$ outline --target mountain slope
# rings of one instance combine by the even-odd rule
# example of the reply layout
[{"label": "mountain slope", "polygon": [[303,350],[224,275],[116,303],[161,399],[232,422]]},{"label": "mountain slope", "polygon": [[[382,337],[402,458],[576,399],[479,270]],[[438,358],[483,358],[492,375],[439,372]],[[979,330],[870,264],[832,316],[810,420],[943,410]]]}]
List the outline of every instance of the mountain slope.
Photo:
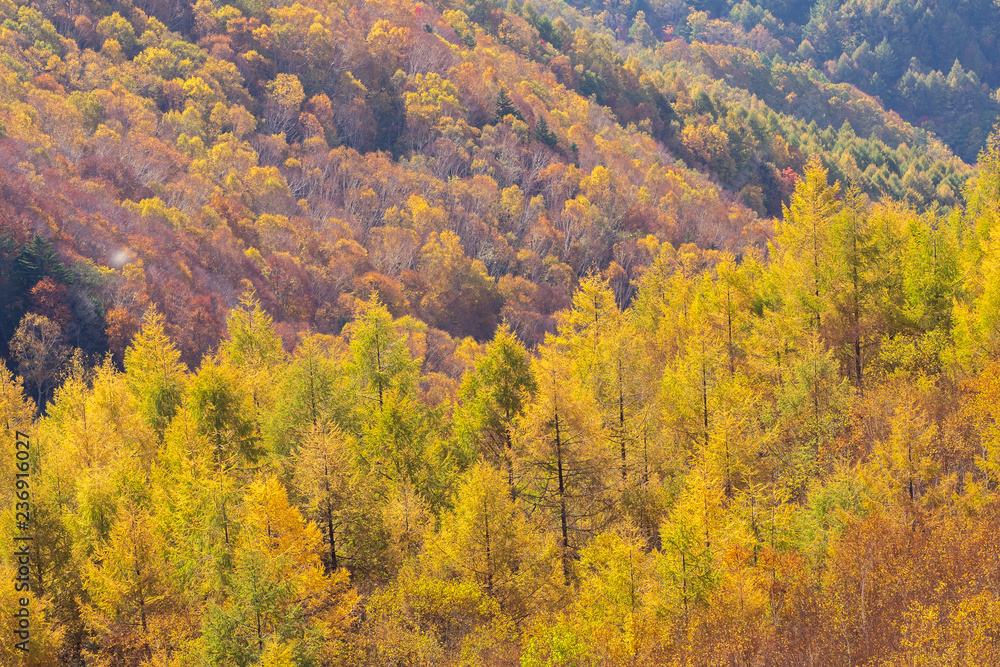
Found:
[{"label": "mountain slope", "polygon": [[[754,214],[709,180],[675,161],[661,144],[632,125],[624,129],[601,107],[559,84],[553,72],[474,28],[462,12],[439,13],[430,6],[329,5],[322,12],[299,4],[272,9],[201,4],[176,25],[178,34],[139,7],[102,16],[82,7],[74,21],[11,5],[6,8],[2,166],[24,194],[10,199],[11,216],[5,219],[5,279],[14,291],[3,316],[5,341],[29,305],[35,277],[19,274],[20,256],[33,233],[52,240],[63,261],[79,279],[68,285],[71,310],[96,308],[98,320],[115,307],[122,327],[132,329],[149,301],[163,309],[188,361],[193,361],[218,338],[225,309],[249,280],[270,310],[289,327],[337,331],[352,311],[352,297],[379,291],[397,313],[412,312],[458,335],[488,336],[503,315],[537,341],[553,311],[566,304],[576,276],[616,264],[626,290],[641,252],[635,242],[647,235],[735,248],[764,239]],[[670,135],[672,112],[660,93],[646,82],[616,109],[630,108],[657,137]],[[649,77],[612,59],[606,72],[631,90]],[[507,94],[513,113],[497,118],[497,98]],[[515,16],[512,30],[530,33],[528,25]],[[466,321],[452,321],[444,311],[468,313]]]},{"label": "mountain slope", "polygon": [[10,198],[0,275],[12,294],[0,316],[2,339],[8,341],[24,312],[39,307],[30,293],[42,275],[19,270],[33,233],[50,240],[74,279],[65,281],[63,326],[90,352],[110,349],[118,355],[149,302],[160,307],[190,364],[221,336],[224,315],[248,280],[288,335],[307,327],[335,333],[352,316],[354,300],[378,292],[396,314],[411,313],[454,335],[485,338],[504,317],[529,341],[539,342],[582,274],[605,270],[625,303],[642,266],[650,261],[640,242],[645,236],[732,250],[762,244],[809,155],[820,154],[838,179],[858,179],[869,194],[907,198],[916,206],[956,204],[968,169],[932,139],[905,127],[870,99],[826,82],[809,70],[739,48],[672,42],[634,56],[599,25],[568,8],[554,23],[529,6],[500,9],[487,1],[447,10],[424,4],[209,5],[196,5],[75,6],[57,11],[5,4],[2,111],[5,132],[0,165],[24,195]]}]

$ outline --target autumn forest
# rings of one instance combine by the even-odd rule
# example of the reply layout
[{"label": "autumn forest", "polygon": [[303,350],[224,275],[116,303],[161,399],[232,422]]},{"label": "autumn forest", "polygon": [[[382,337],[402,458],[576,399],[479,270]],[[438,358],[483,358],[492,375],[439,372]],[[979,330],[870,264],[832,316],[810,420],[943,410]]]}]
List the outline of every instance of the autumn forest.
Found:
[{"label": "autumn forest", "polygon": [[992,0],[507,0],[0,0],[0,650],[3,667],[692,666],[1000,666],[1000,56],[1000,5]]}]

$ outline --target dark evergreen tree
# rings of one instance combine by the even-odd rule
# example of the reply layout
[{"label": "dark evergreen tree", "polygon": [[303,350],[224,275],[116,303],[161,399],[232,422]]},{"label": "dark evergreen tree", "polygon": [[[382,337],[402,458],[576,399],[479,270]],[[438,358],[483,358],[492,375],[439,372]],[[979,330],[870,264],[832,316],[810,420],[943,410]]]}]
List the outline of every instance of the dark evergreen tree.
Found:
[{"label": "dark evergreen tree", "polygon": [[51,242],[34,233],[31,240],[22,247],[16,262],[16,273],[23,287],[29,289],[45,277],[50,276],[59,282],[68,285],[72,283],[72,276],[60,260],[54,250]]},{"label": "dark evergreen tree", "polygon": [[520,120],[524,120],[523,116],[511,99],[506,88],[501,87],[496,100],[496,112],[494,124],[501,123],[507,115],[511,115]]},{"label": "dark evergreen tree", "polygon": [[555,148],[558,142],[558,137],[552,132],[548,128],[547,122],[544,117],[540,117],[535,126],[534,135],[535,139],[553,148]]}]

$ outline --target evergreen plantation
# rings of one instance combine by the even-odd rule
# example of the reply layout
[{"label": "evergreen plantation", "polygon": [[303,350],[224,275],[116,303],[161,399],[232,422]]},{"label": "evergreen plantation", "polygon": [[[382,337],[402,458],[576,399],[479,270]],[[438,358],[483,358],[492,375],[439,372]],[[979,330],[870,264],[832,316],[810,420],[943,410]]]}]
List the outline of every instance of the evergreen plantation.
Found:
[{"label": "evergreen plantation", "polygon": [[[997,4],[988,0],[650,1],[249,0],[0,0],[0,609],[0,666],[209,667],[764,665],[1000,665],[1000,152]],[[19,651],[17,609],[30,609],[30,642]],[[18,558],[30,536],[30,569]]]}]

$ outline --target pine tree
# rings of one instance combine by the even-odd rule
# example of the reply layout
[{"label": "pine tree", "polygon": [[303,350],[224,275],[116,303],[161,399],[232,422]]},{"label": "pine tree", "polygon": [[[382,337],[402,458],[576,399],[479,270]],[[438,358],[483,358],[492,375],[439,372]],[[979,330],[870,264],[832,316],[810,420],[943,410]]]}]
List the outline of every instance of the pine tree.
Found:
[{"label": "pine tree", "polygon": [[343,343],[329,336],[312,335],[302,339],[286,367],[282,368],[276,384],[278,388],[273,409],[262,415],[266,438],[272,451],[283,456],[293,452],[305,439],[311,430],[332,423],[346,428],[350,422],[350,379],[344,372],[347,350]]},{"label": "pine tree", "polygon": [[710,593],[716,581],[716,575],[711,547],[706,541],[706,530],[708,526],[698,506],[702,504],[692,497],[694,507],[678,507],[660,529],[662,548],[657,561],[657,571],[663,581],[667,584],[664,601],[674,617],[683,621],[681,628],[690,628],[693,611],[708,602]]},{"label": "pine tree", "polygon": [[245,389],[238,371],[231,365],[214,356],[204,360],[196,375],[190,383],[187,396],[187,404],[200,429],[207,435],[220,471],[244,469],[258,460],[263,453],[260,434],[256,421],[256,412],[251,393]]},{"label": "pine tree", "polygon": [[231,569],[227,574],[221,600],[210,603],[202,622],[203,637],[201,643],[206,658],[229,664],[254,664],[263,657],[290,649],[308,663],[323,663],[331,658],[338,639],[349,623],[358,596],[349,585],[346,570],[340,570],[329,575],[323,574],[321,533],[316,525],[305,520],[297,509],[289,503],[284,487],[275,478],[266,478],[248,485],[244,494],[240,519],[241,529],[236,539]]},{"label": "pine tree", "polygon": [[547,145],[552,148],[556,147],[558,143],[558,137],[548,129],[548,125],[546,120],[544,117],[540,117],[536,124],[534,131],[534,135],[535,139]]},{"label": "pine tree", "polygon": [[154,527],[154,520],[149,511],[126,501],[120,508],[109,538],[99,546],[92,560],[88,561],[84,574],[85,589],[92,603],[83,605],[82,614],[91,631],[96,633],[103,651],[119,651],[138,661],[151,658],[163,630],[160,618],[169,614],[177,603],[170,576],[171,572],[165,557],[163,540]]},{"label": "pine tree", "polygon": [[19,280],[23,289],[29,289],[39,281],[49,275],[62,284],[69,285],[73,283],[73,276],[65,267],[55,251],[51,242],[35,233],[30,240],[21,248],[15,263],[16,276]]},{"label": "pine tree", "polygon": [[0,358],[0,427],[11,433],[20,430],[27,433],[32,423],[35,407],[31,399],[25,396],[21,378],[13,375],[4,361]]},{"label": "pine tree", "polygon": [[261,307],[252,290],[248,290],[242,296],[238,307],[230,311],[227,321],[228,336],[220,346],[221,358],[238,370],[245,388],[249,391],[255,408],[259,411],[269,411],[273,405],[274,373],[285,357],[281,341],[274,328],[272,318]]},{"label": "pine tree", "polygon": [[629,30],[629,38],[644,47],[648,48],[655,45],[656,41],[655,35],[646,21],[646,14],[641,10],[637,12],[632,25]]},{"label": "pine tree", "polygon": [[412,389],[418,370],[418,362],[412,359],[406,340],[406,336],[398,331],[388,311],[374,294],[371,300],[361,305],[356,319],[347,329],[351,342],[352,361],[348,369],[356,384],[359,397],[381,411],[384,406],[388,392],[395,389],[405,394]]},{"label": "pine tree", "polygon": [[644,541],[627,525],[623,530],[603,532],[581,551],[580,570],[580,594],[571,611],[574,617],[574,624],[585,632],[595,653],[603,658],[602,664],[641,664],[641,657],[654,641],[663,622],[655,603],[654,593],[659,587],[655,579],[656,568],[655,555],[644,550]]},{"label": "pine tree", "polygon": [[161,434],[177,411],[182,401],[186,379],[184,366],[180,361],[180,353],[164,332],[164,317],[152,309],[145,314],[142,327],[125,354],[125,376],[129,388],[139,403],[140,413],[148,424]]},{"label": "pine tree", "polygon": [[494,119],[494,124],[498,124],[503,122],[505,117],[509,115],[513,116],[515,119],[523,121],[523,116],[511,99],[506,87],[501,87],[497,96],[495,104],[496,106],[496,111]]},{"label": "pine tree", "polygon": [[521,416],[537,389],[528,353],[506,323],[497,329],[493,340],[487,345],[485,354],[465,376],[460,392],[463,405],[456,417],[456,423],[461,436],[466,439],[478,454],[486,456],[506,470],[510,493],[514,491],[513,457],[515,421]]},{"label": "pine tree", "polygon": [[601,426],[600,411],[592,391],[580,382],[567,362],[566,350],[555,340],[552,345],[544,347],[535,372],[539,380],[538,398],[531,406],[524,417],[522,435],[524,450],[520,464],[526,477],[522,492],[528,502],[538,503],[549,510],[555,523],[565,579],[571,579],[574,556],[590,537],[604,529],[612,517],[611,511],[616,498],[607,492],[612,488],[611,475],[614,469],[609,437]]},{"label": "pine tree", "polygon": [[560,567],[555,541],[541,535],[529,519],[521,501],[511,498],[507,492],[505,475],[486,463],[478,463],[465,473],[457,489],[454,511],[445,516],[440,531],[432,539],[433,544],[425,546],[421,559],[427,571],[437,577],[472,581],[486,594],[496,600],[504,613],[515,618],[523,618],[546,604],[546,599],[560,583]]},{"label": "pine tree", "polygon": [[[887,224],[900,247],[897,253],[881,263],[880,269],[887,272],[894,264],[898,264],[904,297],[902,307],[904,319],[923,330],[950,329],[953,323],[953,310],[956,292],[960,287],[961,263],[960,246],[955,225],[959,218],[954,215],[946,218],[930,213],[919,216],[895,206],[887,206],[881,216],[900,223],[898,231]],[[900,258],[894,262],[893,256]]]},{"label": "pine tree", "polygon": [[833,259],[831,245],[832,220],[840,213],[841,205],[836,199],[840,184],[828,185],[828,171],[815,159],[807,165],[804,178],[799,182],[788,206],[784,208],[784,221],[778,228],[775,243],[782,280],[791,297],[789,305],[817,330],[821,326],[823,314],[831,296],[829,282],[830,267]]},{"label": "pine tree", "polygon": [[993,133],[979,157],[977,178],[965,194],[968,201],[966,230],[964,244],[965,290],[971,298],[960,304],[956,312],[957,327],[956,336],[962,356],[971,363],[977,365],[984,359],[1000,354],[1000,230],[1000,131]]},{"label": "pine tree", "polygon": [[[362,500],[361,477],[355,467],[349,437],[332,427],[314,427],[295,458],[295,483],[307,500],[309,512],[324,534],[326,545],[324,561],[328,574],[346,566],[355,565],[356,558],[351,558],[345,563],[345,555],[348,550],[344,543],[350,541],[357,542],[358,532],[373,532],[372,525],[362,526],[365,504]],[[359,554],[355,550],[350,554],[355,557]]]}]

